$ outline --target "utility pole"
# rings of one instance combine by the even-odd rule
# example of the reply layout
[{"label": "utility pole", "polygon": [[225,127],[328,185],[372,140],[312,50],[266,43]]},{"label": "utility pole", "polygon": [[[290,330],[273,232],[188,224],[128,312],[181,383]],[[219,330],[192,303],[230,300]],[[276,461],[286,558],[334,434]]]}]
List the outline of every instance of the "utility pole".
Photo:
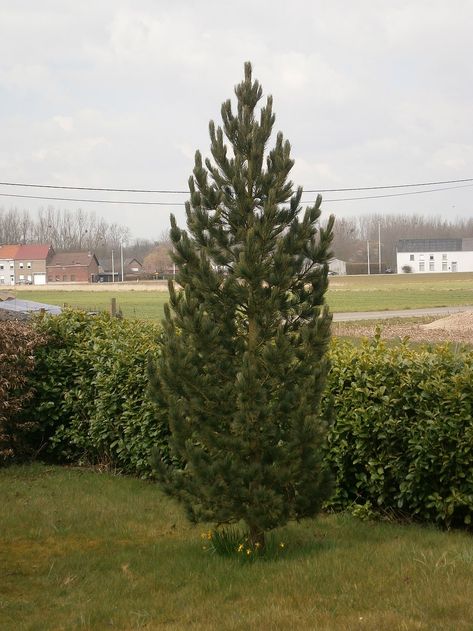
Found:
[{"label": "utility pole", "polygon": [[121,241],[120,245],[121,263],[121,281],[123,284],[124,280],[124,268],[123,249],[123,244]]},{"label": "utility pole", "polygon": [[368,239],[367,241],[367,272],[369,276],[370,274],[370,244]]},{"label": "utility pole", "polygon": [[115,273],[114,256],[114,251],[112,248],[111,254],[112,272],[112,281],[114,284],[115,280]]},{"label": "utility pole", "polygon": [[381,224],[382,223],[378,222],[378,256],[379,270],[379,274],[381,274],[381,267],[382,269],[381,260],[381,238],[380,240],[381,234]]}]

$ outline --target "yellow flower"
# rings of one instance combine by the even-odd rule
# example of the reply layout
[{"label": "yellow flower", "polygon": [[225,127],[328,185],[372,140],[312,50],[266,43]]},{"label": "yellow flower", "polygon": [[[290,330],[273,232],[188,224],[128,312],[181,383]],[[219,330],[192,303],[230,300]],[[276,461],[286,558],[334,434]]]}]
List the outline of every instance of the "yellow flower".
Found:
[{"label": "yellow flower", "polygon": [[286,545],[282,542],[279,544],[280,548],[284,548],[285,546]]},{"label": "yellow flower", "polygon": [[251,554],[251,550],[249,549],[247,549],[246,552],[247,555],[250,555]]},{"label": "yellow flower", "polygon": [[207,534],[207,539],[210,540],[212,539],[212,533],[210,530]]},{"label": "yellow flower", "polygon": [[256,549],[260,548],[261,544],[258,542],[256,542],[255,547]]},{"label": "yellow flower", "polygon": [[237,551],[239,552],[243,552],[242,551],[244,547],[243,544],[240,544],[238,547]]}]

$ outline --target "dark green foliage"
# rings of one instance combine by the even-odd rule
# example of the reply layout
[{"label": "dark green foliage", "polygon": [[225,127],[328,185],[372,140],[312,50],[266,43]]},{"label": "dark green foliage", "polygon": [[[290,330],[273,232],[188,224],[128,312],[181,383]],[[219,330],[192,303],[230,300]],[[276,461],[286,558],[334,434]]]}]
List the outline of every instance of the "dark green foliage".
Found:
[{"label": "dark green foliage", "polygon": [[151,448],[159,445],[165,458],[167,426],[150,400],[142,394],[147,390],[146,364],[148,351],[156,354],[159,328],[149,323],[111,318],[107,313],[92,317],[79,311],[67,311],[61,315],[38,321],[37,328],[48,336],[48,344],[37,352],[36,366],[32,381],[37,392],[27,413],[36,418],[43,433],[35,438],[37,442],[44,445],[43,456],[63,461],[98,463],[139,475],[149,475],[149,461]]},{"label": "dark green foliage", "polygon": [[336,491],[330,505],[338,509],[354,504],[365,505],[375,510],[395,512],[420,520],[447,526],[471,525],[473,515],[473,355],[470,350],[453,350],[449,347],[413,348],[405,343],[399,346],[387,346],[378,338],[357,348],[349,343],[335,343],[331,351],[332,366],[328,388],[336,419],[329,435],[328,460],[336,476]]},{"label": "dark green foliage", "polygon": [[29,325],[25,323],[13,321],[2,321],[0,325],[0,464],[15,458],[24,458],[32,455],[29,445],[31,434],[37,431],[37,424],[27,415],[21,416],[21,412],[33,395],[33,389],[30,379],[30,375],[34,368],[34,352],[44,342],[44,338]]},{"label": "dark green foliage", "polygon": [[192,521],[245,522],[255,542],[266,532],[292,519],[315,515],[329,492],[328,477],[321,457],[326,427],[317,414],[328,368],[325,354],[329,338],[331,317],[324,305],[333,221],[331,217],[325,230],[319,224],[321,197],[303,212],[300,203],[302,192],[287,179],[293,165],[289,144],[279,132],[274,148],[266,152],[274,121],[271,96],[257,114],[262,89],[257,81],[252,82],[250,64],[246,64],[244,81],[236,87],[237,113],[233,114],[230,100],[222,105],[223,130],[210,123],[212,161],[196,153],[194,175],[189,179],[190,199],[186,206],[188,231],[179,229],[173,217],[171,234],[182,292],[170,285],[170,308],[166,309],[162,352],[155,370],[150,369],[156,401],[169,415],[172,454],[187,465],[181,470],[167,467],[156,457],[157,474],[168,492],[182,500]]}]

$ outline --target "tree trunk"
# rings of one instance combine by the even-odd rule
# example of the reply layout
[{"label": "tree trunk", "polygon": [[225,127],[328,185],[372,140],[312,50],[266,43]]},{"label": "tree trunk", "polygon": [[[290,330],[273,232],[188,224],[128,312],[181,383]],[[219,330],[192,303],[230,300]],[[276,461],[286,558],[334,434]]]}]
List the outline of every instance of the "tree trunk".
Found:
[{"label": "tree trunk", "polygon": [[251,548],[255,549],[261,552],[265,550],[265,533],[258,527],[253,525],[249,525],[249,541]]}]

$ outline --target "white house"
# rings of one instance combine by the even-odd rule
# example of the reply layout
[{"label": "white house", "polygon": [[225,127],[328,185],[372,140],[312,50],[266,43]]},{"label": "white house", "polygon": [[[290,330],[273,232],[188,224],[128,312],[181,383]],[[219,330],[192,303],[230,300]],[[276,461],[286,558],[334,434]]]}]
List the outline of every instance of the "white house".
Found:
[{"label": "white house", "polygon": [[434,238],[430,239],[402,239],[397,242],[397,273],[403,273],[409,272],[422,273],[453,272],[473,272],[473,238]]},{"label": "white house", "polygon": [[341,275],[346,275],[346,262],[342,260],[336,258],[332,258],[329,262],[329,273],[331,272],[332,274]]}]

